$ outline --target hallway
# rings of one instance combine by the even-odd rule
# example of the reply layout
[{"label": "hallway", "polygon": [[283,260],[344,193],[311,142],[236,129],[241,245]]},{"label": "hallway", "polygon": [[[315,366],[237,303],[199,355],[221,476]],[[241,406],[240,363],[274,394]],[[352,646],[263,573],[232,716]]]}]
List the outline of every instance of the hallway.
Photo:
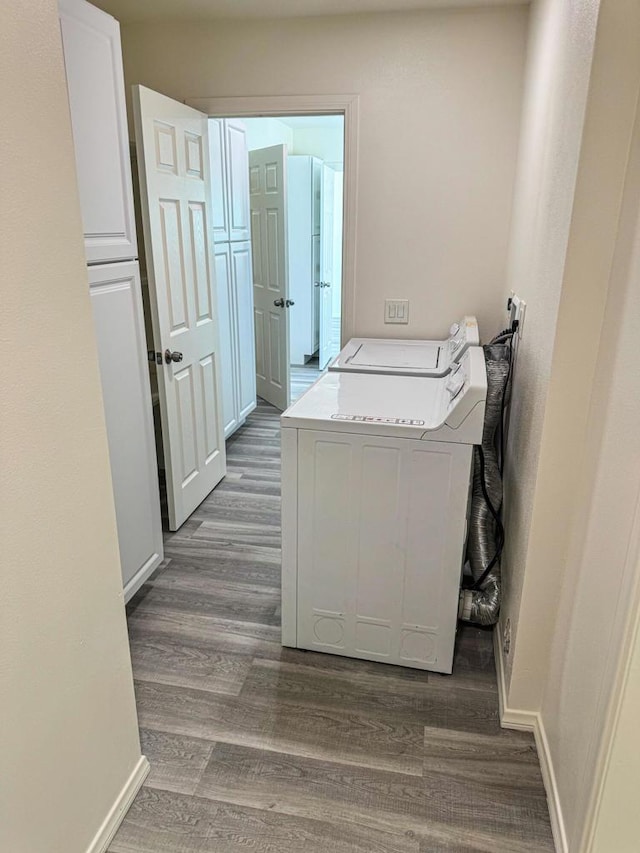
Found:
[{"label": "hallway", "polygon": [[128,619],[143,750],[152,770],[110,847],[111,853],[238,853],[249,849],[258,853],[445,853],[542,853],[553,850],[547,805],[532,735],[499,728],[497,689],[490,632],[467,625],[459,630],[454,673],[446,676],[280,647],[280,481],[279,413],[261,401],[245,425],[228,441],[228,475],[178,532],[166,535],[166,561],[129,604]]}]

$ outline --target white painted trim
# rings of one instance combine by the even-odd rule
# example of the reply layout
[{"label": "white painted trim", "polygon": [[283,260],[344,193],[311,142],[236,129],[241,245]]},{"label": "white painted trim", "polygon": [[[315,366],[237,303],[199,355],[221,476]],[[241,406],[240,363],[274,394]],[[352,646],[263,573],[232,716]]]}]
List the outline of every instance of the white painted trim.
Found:
[{"label": "white painted trim", "polygon": [[86,853],[105,853],[114,837],[120,825],[150,770],[150,765],[145,756],[141,756],[104,820],[101,826],[87,849]]},{"label": "white painted trim", "polygon": [[149,559],[129,581],[124,588],[124,602],[127,603],[140,588],[163,561],[163,555],[155,552]]},{"label": "white painted trim", "polygon": [[198,97],[185,99],[186,104],[212,117],[246,117],[321,114],[344,114],[344,191],[342,311],[341,333],[342,345],[355,334],[357,232],[359,107],[359,96],[355,94],[344,94],[326,95],[313,95],[251,96],[229,97]]},{"label": "white painted trim", "polygon": [[504,660],[501,641],[502,633],[500,622],[493,631],[494,654],[496,665],[499,701],[500,724],[504,729],[527,730],[533,732],[550,814],[551,825],[556,853],[568,853],[568,845],[560,798],[550,749],[542,717],[539,711],[531,711],[509,708],[507,701]]},{"label": "white painted trim", "polygon": [[536,712],[533,732],[547,798],[554,842],[557,853],[568,853],[569,849],[560,797],[550,749],[541,714]]},{"label": "white painted trim", "polygon": [[495,627],[493,633],[494,656],[495,660],[498,686],[500,723],[503,728],[527,730],[533,731],[535,727],[535,712],[509,708],[507,704],[507,697],[505,673],[504,659],[500,640],[503,635],[502,627],[499,622]]}]

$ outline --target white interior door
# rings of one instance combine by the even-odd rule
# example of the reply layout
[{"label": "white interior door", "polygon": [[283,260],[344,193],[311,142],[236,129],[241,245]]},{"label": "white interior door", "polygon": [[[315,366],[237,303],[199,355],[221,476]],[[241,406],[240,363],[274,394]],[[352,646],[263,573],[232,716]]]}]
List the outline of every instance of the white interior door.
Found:
[{"label": "white interior door", "polygon": [[329,167],[323,165],[322,206],[320,241],[320,280],[319,289],[320,293],[319,316],[319,366],[321,370],[325,368],[333,354],[332,339],[332,282],[334,262],[334,179],[335,171]]},{"label": "white interior door", "polygon": [[148,279],[156,351],[162,354],[162,363],[157,367],[167,487],[169,526],[173,531],[178,528],[224,476],[226,468],[225,446],[223,434],[218,336],[213,263],[208,240],[209,231],[208,208],[210,198],[207,118],[204,114],[144,87],[136,86],[134,90],[134,110]]},{"label": "white interior door", "polygon": [[278,145],[249,152],[251,228],[256,357],[256,383],[258,395],[283,411],[289,404],[288,276],[287,251],[286,164],[287,154],[285,145]]}]

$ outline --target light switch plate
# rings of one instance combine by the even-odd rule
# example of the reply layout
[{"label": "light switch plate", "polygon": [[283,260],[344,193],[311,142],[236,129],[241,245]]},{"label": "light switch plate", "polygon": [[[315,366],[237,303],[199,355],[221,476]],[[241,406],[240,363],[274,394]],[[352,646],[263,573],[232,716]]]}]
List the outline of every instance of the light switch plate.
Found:
[{"label": "light switch plate", "polygon": [[384,307],[384,321],[387,325],[389,323],[396,324],[408,324],[409,310],[409,300],[405,299],[386,299]]}]

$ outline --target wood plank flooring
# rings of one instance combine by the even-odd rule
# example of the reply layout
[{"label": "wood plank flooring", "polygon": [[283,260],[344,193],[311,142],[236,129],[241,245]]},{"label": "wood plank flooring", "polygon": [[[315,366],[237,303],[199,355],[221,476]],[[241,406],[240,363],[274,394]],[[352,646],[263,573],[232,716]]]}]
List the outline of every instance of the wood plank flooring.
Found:
[{"label": "wood plank flooring", "polygon": [[262,402],[228,444],[228,476],[177,533],[166,534],[166,561],[129,604],[128,618],[143,749],[152,769],[109,849],[113,853],[347,853],[539,853],[553,850],[547,805],[533,739],[528,733],[501,730],[498,723],[497,692],[490,632],[467,625],[459,630],[453,676],[446,676],[280,647],[279,420],[275,409]]},{"label": "wood plank flooring", "polygon": [[315,359],[303,366],[291,366],[290,371],[290,397],[291,403],[295,401],[320,377],[321,373],[319,369],[317,359]]}]

